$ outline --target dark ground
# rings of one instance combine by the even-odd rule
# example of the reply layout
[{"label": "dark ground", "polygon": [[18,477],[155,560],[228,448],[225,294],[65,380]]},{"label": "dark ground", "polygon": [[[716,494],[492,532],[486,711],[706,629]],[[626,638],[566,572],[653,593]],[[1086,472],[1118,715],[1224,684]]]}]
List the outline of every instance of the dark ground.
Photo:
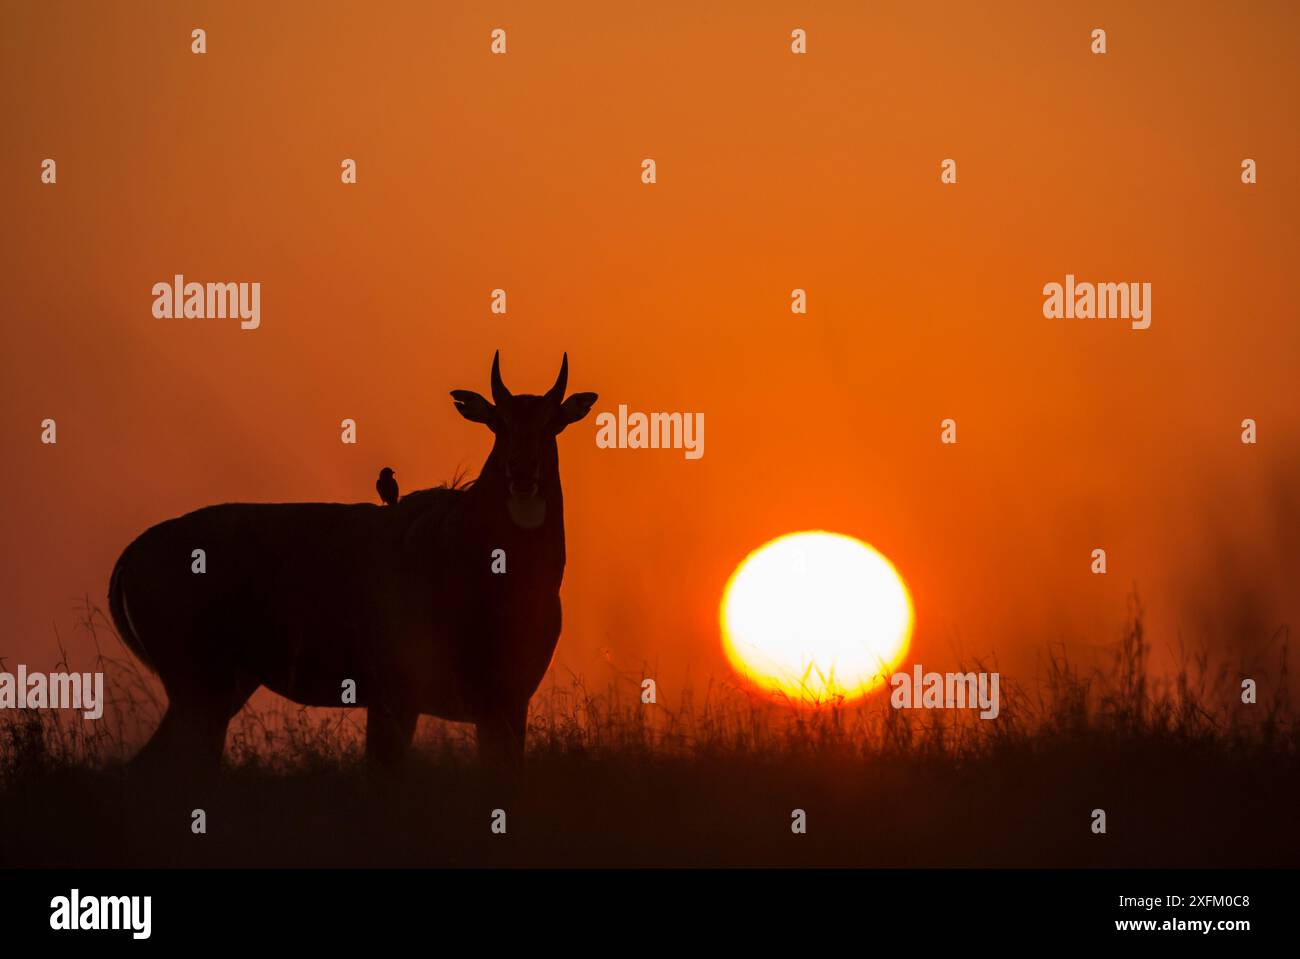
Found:
[{"label": "dark ground", "polygon": [[[1294,866],[1300,863],[1300,769],[1273,756],[1156,742],[1100,740],[1041,752],[1014,749],[963,763],[943,757],[873,762],[814,756],[771,762],[760,756],[678,758],[650,755],[611,757],[556,754],[533,757],[515,774],[417,756],[398,777],[371,776],[361,764],[284,775],[232,769],[210,788],[140,789],[121,771],[64,770],[0,795],[0,866],[630,866],[809,865],[858,866]],[[207,835],[191,834],[191,809],[207,811]],[[791,809],[807,811],[808,834],[791,833]],[[507,834],[490,832],[492,809],[506,810]],[[1106,810],[1107,834],[1091,833],[1092,809]]]},{"label": "dark ground", "polygon": [[[1241,668],[1210,671],[1204,661],[1159,684],[1145,673],[1147,649],[1139,613],[1120,638],[1110,669],[1083,673],[1057,654],[1039,688],[1027,691],[1003,675],[1001,717],[985,723],[963,710],[893,711],[881,696],[855,706],[804,709],[760,703],[731,687],[712,685],[698,698],[686,692],[675,705],[640,703],[640,677],[616,677],[606,693],[590,694],[579,679],[544,686],[530,708],[529,755],[515,772],[480,766],[462,728],[423,720],[415,751],[398,774],[371,773],[360,758],[361,711],[246,708],[231,727],[223,772],[206,785],[181,777],[145,783],[121,764],[162,708],[150,679],[128,660],[99,657],[111,685],[105,721],[87,724],[48,712],[0,713],[0,866],[455,866],[1288,867],[1300,866],[1300,729],[1291,716],[1284,633],[1268,658],[1281,669],[1250,668],[1261,690],[1258,704],[1240,703]],[[191,811],[206,811],[207,834],[191,833]],[[807,834],[791,833],[791,813],[806,810]],[[506,835],[490,831],[493,809],[506,811]],[[1094,835],[1092,810],[1105,809],[1107,832]]]}]

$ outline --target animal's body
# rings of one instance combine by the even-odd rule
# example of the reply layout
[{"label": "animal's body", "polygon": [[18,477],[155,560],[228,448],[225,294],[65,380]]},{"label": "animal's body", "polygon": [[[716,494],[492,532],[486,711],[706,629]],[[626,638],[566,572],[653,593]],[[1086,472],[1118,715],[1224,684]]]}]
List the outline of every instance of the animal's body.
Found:
[{"label": "animal's body", "polygon": [[[596,395],[580,393],[562,404],[567,358],[558,383],[545,397],[511,396],[493,366],[494,406],[476,393],[454,392],[461,415],[492,427],[498,438],[478,480],[467,487],[418,490],[391,506],[314,503],[216,505],[153,526],[126,548],[113,571],[109,591],[110,612],[125,643],[159,675],[170,699],[165,719],[141,756],[219,759],[228,722],[260,685],[307,706],[342,706],[346,681],[355,683],[356,705],[368,708],[367,754],[379,762],[397,759],[409,744],[420,713],[477,723],[481,750],[514,755],[522,751],[527,704],[551,661],[561,630],[560,588],[565,564],[564,518],[555,437],[564,426],[586,414]],[[200,548],[206,552],[206,573],[192,573],[190,552]],[[493,550],[505,550],[507,573],[493,572]]]}]

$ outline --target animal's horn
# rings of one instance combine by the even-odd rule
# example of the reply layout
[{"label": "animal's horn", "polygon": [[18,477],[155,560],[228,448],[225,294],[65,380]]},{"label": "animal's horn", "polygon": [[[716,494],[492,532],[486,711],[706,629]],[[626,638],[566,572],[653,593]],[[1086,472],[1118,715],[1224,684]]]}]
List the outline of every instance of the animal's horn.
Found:
[{"label": "animal's horn", "polygon": [[565,392],[567,385],[567,378],[568,374],[567,365],[567,351],[563,356],[562,363],[558,377],[553,387],[546,393],[546,398],[557,403],[563,402]]},{"label": "animal's horn", "polygon": [[500,406],[511,398],[511,394],[505,385],[501,377],[499,363],[499,349],[494,355],[491,373],[491,390],[494,403]]}]

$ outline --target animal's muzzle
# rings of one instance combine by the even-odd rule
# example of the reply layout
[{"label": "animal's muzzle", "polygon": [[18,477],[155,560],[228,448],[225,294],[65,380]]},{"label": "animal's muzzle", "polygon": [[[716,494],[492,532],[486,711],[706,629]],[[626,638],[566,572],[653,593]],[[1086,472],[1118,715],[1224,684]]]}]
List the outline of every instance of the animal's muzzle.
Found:
[{"label": "animal's muzzle", "polygon": [[520,528],[527,530],[536,529],[544,523],[547,513],[546,500],[538,496],[521,496],[511,495],[506,498],[507,511],[513,523]]},{"label": "animal's muzzle", "polygon": [[540,467],[525,468],[509,467],[506,472],[506,478],[509,492],[512,497],[523,499],[529,499],[537,497],[539,490]]}]

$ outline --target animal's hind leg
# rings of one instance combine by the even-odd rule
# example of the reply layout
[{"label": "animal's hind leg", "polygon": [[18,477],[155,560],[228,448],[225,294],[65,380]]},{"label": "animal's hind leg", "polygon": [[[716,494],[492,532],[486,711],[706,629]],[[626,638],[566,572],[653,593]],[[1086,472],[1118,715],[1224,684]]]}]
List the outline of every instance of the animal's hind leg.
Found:
[{"label": "animal's hind leg", "polygon": [[385,703],[374,703],[367,708],[366,745],[366,757],[368,762],[380,766],[393,766],[405,756],[412,742],[419,713],[407,707]]},{"label": "animal's hind leg", "polygon": [[222,705],[174,698],[170,703],[161,723],[149,741],[134,759],[132,765],[137,770],[145,773],[175,776],[191,773],[215,772],[219,765],[228,718]]},{"label": "animal's hind leg", "polygon": [[528,701],[524,700],[522,704],[497,708],[487,717],[476,724],[476,729],[480,759],[484,761],[512,765],[519,763],[523,757],[525,747]]},{"label": "animal's hind leg", "polygon": [[136,769],[141,771],[162,769],[169,758],[179,753],[184,736],[183,728],[185,724],[182,714],[174,702],[170,702],[159,725],[145,745],[132,760],[131,765]]},{"label": "animal's hind leg", "polygon": [[178,770],[214,771],[219,767],[228,724],[256,688],[256,684],[232,683],[222,690],[211,690],[200,693],[189,690],[169,690],[169,706],[157,730],[133,761],[133,767],[147,771],[172,772]]}]

